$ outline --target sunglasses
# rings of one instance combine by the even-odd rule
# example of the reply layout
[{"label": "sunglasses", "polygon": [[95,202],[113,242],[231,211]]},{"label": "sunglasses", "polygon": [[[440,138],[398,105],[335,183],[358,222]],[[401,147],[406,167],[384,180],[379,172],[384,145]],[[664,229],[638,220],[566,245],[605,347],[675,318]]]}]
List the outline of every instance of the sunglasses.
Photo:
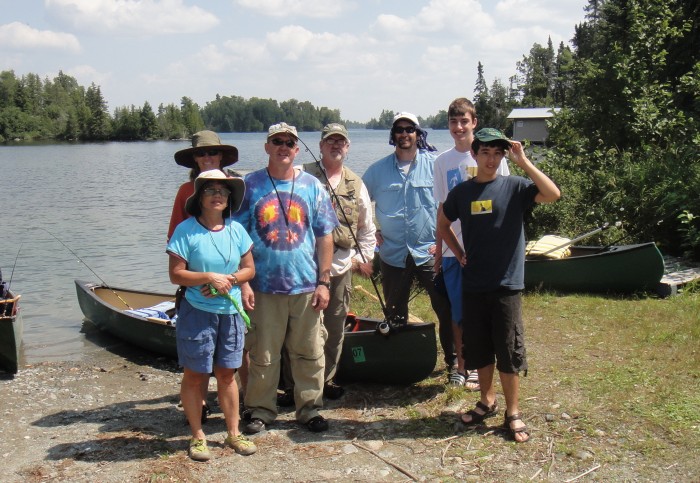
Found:
[{"label": "sunglasses", "polygon": [[219,189],[211,188],[207,188],[203,190],[203,194],[206,196],[210,196],[219,195],[227,198],[231,193],[231,191],[225,188]]},{"label": "sunglasses", "polygon": [[196,157],[201,157],[208,156],[213,157],[219,154],[220,154],[221,151],[217,150],[202,150],[200,151],[196,151],[192,154]]},{"label": "sunglasses", "polygon": [[411,134],[416,132],[416,128],[412,126],[407,127],[397,126],[392,129],[393,132],[397,134],[408,133],[406,134]]},{"label": "sunglasses", "polygon": [[348,142],[346,139],[342,138],[332,139],[334,138],[327,138],[323,140],[323,142],[329,145],[337,145],[341,147],[342,147],[348,144]]},{"label": "sunglasses", "polygon": [[296,142],[291,140],[284,141],[284,140],[277,138],[273,138],[271,141],[272,144],[276,146],[280,146],[285,145],[289,148],[293,148],[296,144]]}]

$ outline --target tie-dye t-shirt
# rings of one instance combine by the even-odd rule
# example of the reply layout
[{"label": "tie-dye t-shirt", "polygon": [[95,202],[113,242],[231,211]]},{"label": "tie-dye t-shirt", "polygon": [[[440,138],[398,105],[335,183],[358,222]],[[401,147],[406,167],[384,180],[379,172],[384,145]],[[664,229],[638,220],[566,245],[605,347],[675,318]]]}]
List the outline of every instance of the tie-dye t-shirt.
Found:
[{"label": "tie-dye t-shirt", "polygon": [[253,241],[253,253],[257,275],[250,283],[255,291],[272,294],[297,294],[315,291],[318,277],[315,253],[316,247],[316,238],[330,234],[338,223],[329,195],[315,177],[304,172],[297,173],[295,181],[274,179],[274,187],[265,168],[251,173],[245,177],[246,191],[241,207],[234,217],[247,230]]}]

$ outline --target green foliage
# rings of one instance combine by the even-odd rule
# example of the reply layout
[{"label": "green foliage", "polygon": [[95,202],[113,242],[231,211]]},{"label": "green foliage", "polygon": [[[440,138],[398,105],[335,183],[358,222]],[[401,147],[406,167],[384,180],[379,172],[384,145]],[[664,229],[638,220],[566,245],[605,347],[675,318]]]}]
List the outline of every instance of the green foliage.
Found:
[{"label": "green foliage", "polygon": [[249,100],[239,97],[222,97],[218,95],[215,100],[208,103],[202,110],[202,116],[205,123],[210,129],[221,132],[255,132],[264,131],[272,124],[283,121],[295,126],[300,131],[319,131],[327,124],[333,122],[341,122],[340,111],[324,107],[317,108],[308,101],[301,102],[295,99],[286,100],[280,103],[273,99],[262,99],[254,97]]},{"label": "green foliage", "polygon": [[682,240],[681,247],[686,250],[685,254],[700,260],[700,218],[687,210],[683,210],[678,216],[681,225],[679,229]]},{"label": "green foliage", "polygon": [[36,74],[28,74],[18,79],[13,71],[1,71],[0,76],[0,142],[39,139],[84,140],[139,140],[188,138],[195,132],[206,128],[221,132],[257,132],[266,130],[269,125],[283,120],[303,131],[317,131],[330,122],[341,122],[340,111],[326,107],[317,108],[308,101],[301,102],[291,99],[280,104],[272,99],[229,97],[218,96],[202,110],[190,97],[182,97],[179,105],[160,105],[156,114],[147,101],[141,109],[133,105],[117,107],[111,117],[99,86],[92,84],[86,89],[78,84],[75,79],[60,72],[56,78],[42,81]]},{"label": "green foliage", "polygon": [[373,118],[367,123],[366,127],[367,129],[382,130],[386,130],[391,129],[393,123],[393,119],[396,113],[392,110],[382,110],[382,111],[378,119]]},{"label": "green foliage", "polygon": [[[546,166],[562,190],[559,220],[547,218],[548,230],[566,233],[572,227],[581,232],[604,221],[622,221],[627,241],[655,241],[668,253],[688,253],[698,257],[697,220],[691,215],[700,211],[700,109],[698,75],[699,50],[687,48],[698,35],[698,3],[680,0],[662,3],[649,0],[610,0],[606,2],[590,2],[588,22],[577,27],[575,42],[577,49],[573,59],[573,84],[578,94],[572,98],[571,108],[562,110],[550,125],[550,143],[556,147],[547,156]],[[608,230],[602,241],[615,241],[615,234]]]},{"label": "green foliage", "polygon": [[434,129],[448,129],[448,119],[446,110],[441,110],[434,116],[430,116],[426,119],[425,123],[427,127]]}]

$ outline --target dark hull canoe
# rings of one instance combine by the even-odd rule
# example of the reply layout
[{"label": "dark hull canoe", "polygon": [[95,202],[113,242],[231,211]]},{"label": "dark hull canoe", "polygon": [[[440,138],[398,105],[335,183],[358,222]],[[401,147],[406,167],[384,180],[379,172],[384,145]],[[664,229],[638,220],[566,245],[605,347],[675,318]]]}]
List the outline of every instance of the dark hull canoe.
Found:
[{"label": "dark hull canoe", "polygon": [[[349,315],[337,376],[339,380],[404,385],[420,381],[430,375],[436,365],[437,355],[435,328],[433,323],[412,323],[398,329],[392,329],[388,335],[380,335],[378,328],[380,320],[360,318]],[[126,304],[135,309],[150,307],[175,299],[173,294],[160,294],[112,287],[76,280],[77,297],[82,311],[86,318],[99,328],[138,347],[167,356],[176,357],[175,326],[163,320],[142,317],[125,312]]]},{"label": "dark hull canoe", "polygon": [[136,309],[154,306],[167,301],[174,301],[174,294],[151,293],[120,288],[109,288],[104,285],[77,280],[75,281],[79,305],[86,319],[90,320],[94,325],[116,337],[136,346],[156,353],[172,357],[177,357],[175,326],[166,321],[147,317],[143,317],[125,312],[129,307]]},{"label": "dark hull canoe", "polygon": [[8,291],[7,298],[0,300],[0,371],[11,374],[17,374],[19,365],[20,350],[23,328],[23,323],[19,307],[19,300],[21,296]]},{"label": "dark hull canoe", "polygon": [[664,263],[663,258],[654,242],[640,244],[605,247],[587,246],[571,247],[571,256],[561,259],[527,259],[525,263],[525,285],[527,289],[536,289],[540,288],[576,292],[604,292],[629,293],[642,291],[655,290],[664,273]]},{"label": "dark hull canoe", "polygon": [[337,372],[337,379],[343,381],[371,382],[385,384],[408,385],[422,380],[429,376],[435,368],[437,357],[437,349],[434,323],[409,323],[402,327],[393,329],[386,335],[382,335],[379,330],[380,320],[358,318],[353,315],[348,315],[348,322],[344,336],[343,349]]}]

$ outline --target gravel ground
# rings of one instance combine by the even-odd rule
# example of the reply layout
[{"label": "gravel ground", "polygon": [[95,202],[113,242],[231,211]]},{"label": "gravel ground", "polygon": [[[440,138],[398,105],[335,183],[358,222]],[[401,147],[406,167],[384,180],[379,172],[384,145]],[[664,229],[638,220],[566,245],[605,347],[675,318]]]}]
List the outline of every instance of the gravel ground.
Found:
[{"label": "gravel ground", "polygon": [[[576,415],[569,415],[556,402],[548,403],[546,411],[525,418],[532,431],[533,441],[520,445],[510,442],[499,428],[501,417],[488,420],[488,426],[467,433],[456,420],[456,414],[472,405],[477,396],[458,389],[445,389],[443,372],[436,372],[434,378],[410,388],[349,385],[347,394],[341,400],[328,402],[323,414],[330,420],[331,430],[315,435],[293,421],[293,412],[285,412],[267,431],[253,437],[259,452],[246,458],[223,446],[225,428],[221,413],[215,412],[205,426],[214,458],[206,464],[189,461],[185,451],[189,433],[182,413],[177,407],[180,375],[173,361],[140,355],[97,351],[91,361],[46,363],[23,368],[15,378],[0,380],[0,457],[5,468],[0,480],[10,482],[70,481],[74,482],[173,481],[503,481],[515,480],[568,481],[698,481],[698,462],[680,447],[675,452],[681,460],[661,462],[647,459],[614,442],[634,436],[634,428],[620,428],[620,434],[612,436],[603,432],[582,435],[578,446],[564,450],[556,445],[555,435],[576,430]],[[532,411],[536,403],[526,397],[525,406]]]}]

